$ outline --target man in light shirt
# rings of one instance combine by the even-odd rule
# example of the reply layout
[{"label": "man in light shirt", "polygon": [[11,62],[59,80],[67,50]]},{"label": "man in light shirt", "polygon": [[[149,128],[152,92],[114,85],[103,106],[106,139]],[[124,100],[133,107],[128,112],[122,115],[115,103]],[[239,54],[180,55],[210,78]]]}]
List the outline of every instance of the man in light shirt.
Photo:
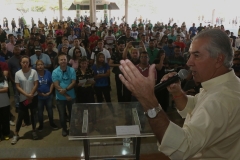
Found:
[{"label": "man in light shirt", "polygon": [[75,38],[77,39],[74,39],[74,47],[73,47],[69,50],[68,55],[70,55],[72,58],[73,54],[73,51],[75,48],[76,47],[80,48],[82,56],[87,56],[86,51],[83,47],[80,46],[80,42],[79,39]]},{"label": "man in light shirt", "polygon": [[13,35],[14,34],[10,34],[8,35],[9,41],[9,43],[7,43],[6,47],[8,51],[12,52],[13,54],[13,50],[16,42],[15,43],[15,39]]},{"label": "man in light shirt", "polygon": [[[233,51],[228,36],[220,30],[214,29],[210,29],[202,31],[194,37],[193,41],[189,50],[190,57],[187,63],[192,73],[194,81],[201,83],[202,87],[199,94],[192,96],[188,96],[182,91],[180,82],[176,82],[167,87],[169,91],[172,95],[179,113],[184,118],[186,118],[182,128],[174,124],[170,121],[165,113],[161,108],[154,94],[155,79],[154,74],[156,65],[152,65],[149,70],[149,75],[147,78],[142,76],[131,62],[127,60],[121,62],[120,70],[125,75],[120,75],[120,79],[138,100],[142,105],[144,111],[147,112],[149,122],[154,133],[158,141],[158,146],[159,150],[168,156],[173,160],[191,159],[206,160],[239,160],[240,156],[239,152],[240,148],[240,123],[240,81],[231,68],[233,56]],[[173,72],[164,76],[161,81],[165,81],[177,73]]]}]

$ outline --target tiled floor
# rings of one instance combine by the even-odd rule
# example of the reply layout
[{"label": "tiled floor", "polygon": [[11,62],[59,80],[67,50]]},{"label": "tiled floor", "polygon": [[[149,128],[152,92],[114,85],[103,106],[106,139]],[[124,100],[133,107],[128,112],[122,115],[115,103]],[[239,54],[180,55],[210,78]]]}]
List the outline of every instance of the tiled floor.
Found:
[{"label": "tiled floor", "polygon": [[[83,141],[69,141],[67,137],[61,137],[61,129],[54,131],[51,129],[49,125],[46,110],[44,113],[44,130],[38,133],[40,140],[32,140],[31,133],[31,126],[22,127],[20,131],[20,139],[16,145],[11,145],[11,140],[4,140],[0,142],[0,159],[15,158],[50,158],[63,157],[61,158],[68,157],[83,157]],[[132,148],[127,148],[120,145],[115,145],[113,146],[95,146],[91,148],[91,155],[123,155],[131,153]],[[141,150],[141,154],[159,153],[157,149],[155,136],[150,138],[142,138]],[[181,125],[183,121],[181,119],[173,108],[168,114],[171,119],[178,124]],[[111,74],[112,91],[111,92],[112,98],[112,102],[117,102],[116,92],[115,87],[114,75]],[[60,126],[59,118],[58,116],[58,112],[56,108],[54,108],[54,118],[57,125]],[[110,140],[103,140],[106,142],[121,142],[123,139],[112,139]],[[11,126],[11,137],[15,128],[15,126]],[[12,112],[17,118],[17,115],[12,108]],[[13,102],[11,97],[12,104]]]}]

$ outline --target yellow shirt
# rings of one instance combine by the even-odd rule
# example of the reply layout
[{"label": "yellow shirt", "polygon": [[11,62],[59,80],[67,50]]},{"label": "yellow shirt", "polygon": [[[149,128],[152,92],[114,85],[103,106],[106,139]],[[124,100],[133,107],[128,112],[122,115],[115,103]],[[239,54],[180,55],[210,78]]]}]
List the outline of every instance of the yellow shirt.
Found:
[{"label": "yellow shirt", "polygon": [[25,38],[30,37],[30,34],[28,29],[26,28],[24,28],[24,36]]},{"label": "yellow shirt", "polygon": [[159,150],[167,155],[173,160],[181,160],[185,159],[200,160],[240,160],[240,88],[240,82],[239,78],[235,76],[233,69],[232,71],[202,83],[202,88],[197,96],[188,96],[188,101],[185,109],[178,112],[182,117],[186,118],[183,127],[181,128],[171,122],[168,127],[163,137],[161,145],[158,144]]}]

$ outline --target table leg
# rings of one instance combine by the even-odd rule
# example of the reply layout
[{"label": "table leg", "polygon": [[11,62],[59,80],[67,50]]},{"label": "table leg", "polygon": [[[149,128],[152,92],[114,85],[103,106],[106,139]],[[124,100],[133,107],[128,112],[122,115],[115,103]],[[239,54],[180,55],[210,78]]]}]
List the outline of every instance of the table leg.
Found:
[{"label": "table leg", "polygon": [[133,154],[135,154],[135,158],[136,160],[140,160],[140,149],[141,141],[141,137],[136,137],[138,138],[133,138]]},{"label": "table leg", "polygon": [[89,160],[90,158],[90,144],[88,139],[84,139],[83,141],[84,145],[84,154],[85,160]]}]

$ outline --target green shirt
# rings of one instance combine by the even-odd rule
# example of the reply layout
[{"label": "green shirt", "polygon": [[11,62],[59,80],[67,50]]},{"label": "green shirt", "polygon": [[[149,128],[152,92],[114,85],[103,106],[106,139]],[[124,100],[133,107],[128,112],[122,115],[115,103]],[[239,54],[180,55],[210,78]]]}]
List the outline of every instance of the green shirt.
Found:
[{"label": "green shirt", "polygon": [[147,48],[147,52],[149,57],[149,64],[153,64],[153,61],[157,58],[159,50],[156,48],[153,49],[155,50],[151,50],[150,48]]},{"label": "green shirt", "polygon": [[153,25],[151,23],[148,23],[148,28],[149,26],[152,31]]}]

